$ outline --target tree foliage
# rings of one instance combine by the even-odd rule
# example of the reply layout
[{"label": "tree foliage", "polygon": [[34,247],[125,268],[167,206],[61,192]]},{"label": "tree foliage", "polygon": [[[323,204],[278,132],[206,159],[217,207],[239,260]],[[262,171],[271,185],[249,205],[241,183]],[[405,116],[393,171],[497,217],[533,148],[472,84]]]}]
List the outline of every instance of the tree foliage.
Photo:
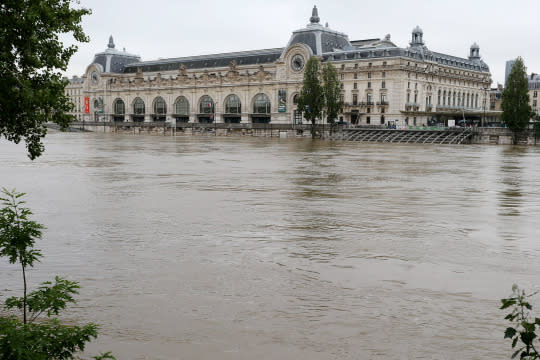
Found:
[{"label": "tree foliage", "polygon": [[305,68],[303,83],[299,98],[298,99],[298,109],[303,112],[305,118],[311,122],[311,130],[312,138],[315,138],[315,128],[316,120],[321,117],[324,106],[324,94],[320,79],[321,68],[319,60],[313,56],[307,61]]},{"label": "tree foliage", "polygon": [[[23,281],[23,297],[8,297],[3,304],[6,311],[21,310],[23,321],[14,315],[7,316],[0,316],[0,358],[4,360],[56,360],[73,359],[73,354],[84,349],[86,343],[97,336],[97,325],[91,323],[81,327],[63,324],[52,316],[57,316],[70,303],[75,303],[74,295],[78,294],[79,283],[56,277],[54,282],[45,282],[35,290],[27,294],[26,268],[33,266],[42,256],[41,252],[34,248],[35,241],[42,238],[43,225],[29,219],[32,212],[24,206],[25,202],[21,199],[25,194],[3,189],[0,202],[3,206],[0,210],[0,256],[7,257],[10,263],[18,262],[21,266]],[[115,359],[110,353],[105,353],[93,359]],[[44,320],[39,317],[46,316]]]},{"label": "tree foliage", "polygon": [[329,62],[328,62],[323,65],[322,70],[322,85],[324,97],[325,111],[328,123],[333,125],[338,116],[340,110],[343,105],[340,98],[341,94],[340,82],[338,77],[338,73],[335,67]]},{"label": "tree foliage", "polygon": [[66,128],[72,118],[67,113],[73,106],[63,92],[67,82],[62,79],[62,71],[66,70],[69,60],[78,48],[74,45],[66,47],[58,38],[58,34],[72,34],[74,39],[79,42],[88,42],[88,38],[84,33],[80,24],[83,16],[92,13],[86,8],[71,8],[72,0],[3,0],[0,4],[0,136],[16,143],[25,140],[29,158],[34,159],[42,154],[44,149],[42,139],[46,134],[45,122],[52,121]]},{"label": "tree foliage", "polygon": [[504,339],[508,338],[512,340],[511,348],[516,349],[511,358],[515,358],[519,355],[519,359],[528,359],[526,360],[540,359],[540,355],[535,344],[535,338],[537,340],[536,327],[540,325],[540,318],[534,318],[531,313],[532,307],[528,299],[537,293],[530,294],[526,294],[524,290],[520,290],[517,285],[513,285],[512,289],[513,293],[508,298],[500,300],[502,304],[500,309],[509,309],[512,311],[506,315],[505,319],[511,322],[513,326],[509,327],[505,330]]},{"label": "tree foliage", "polygon": [[523,130],[527,128],[530,119],[533,115],[529,101],[528,84],[525,66],[521,57],[518,57],[513,65],[504,89],[502,95],[501,107],[503,111],[501,118],[504,123],[515,133]]}]

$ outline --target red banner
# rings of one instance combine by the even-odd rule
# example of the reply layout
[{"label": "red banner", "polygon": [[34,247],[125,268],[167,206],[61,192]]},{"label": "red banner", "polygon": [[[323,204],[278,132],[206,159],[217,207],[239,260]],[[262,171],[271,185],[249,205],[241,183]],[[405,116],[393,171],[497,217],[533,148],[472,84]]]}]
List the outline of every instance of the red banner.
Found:
[{"label": "red banner", "polygon": [[84,100],[84,111],[87,115],[88,114],[90,109],[89,108],[89,97],[85,97]]}]

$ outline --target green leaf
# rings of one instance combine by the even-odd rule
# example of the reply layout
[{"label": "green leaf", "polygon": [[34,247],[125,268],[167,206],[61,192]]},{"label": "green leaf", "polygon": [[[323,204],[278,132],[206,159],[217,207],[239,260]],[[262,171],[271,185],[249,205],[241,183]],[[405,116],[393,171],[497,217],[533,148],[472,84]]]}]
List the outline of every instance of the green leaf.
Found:
[{"label": "green leaf", "polygon": [[523,332],[520,334],[520,338],[522,342],[526,345],[531,345],[533,340],[536,338],[536,334],[529,332]]},{"label": "green leaf", "polygon": [[517,337],[515,337],[512,342],[512,348],[516,348],[515,347],[519,338]]},{"label": "green leaf", "polygon": [[513,338],[516,334],[516,329],[512,328],[513,327],[508,327],[505,332],[504,338]]},{"label": "green leaf", "polygon": [[516,299],[514,298],[511,298],[507,299],[501,299],[502,305],[500,308],[501,310],[504,309],[505,309],[516,304]]},{"label": "green leaf", "polygon": [[51,282],[45,282],[36,290],[30,293],[27,300],[29,309],[31,312],[39,314],[45,312],[49,318],[52,315],[58,315],[60,310],[64,310],[68,303],[75,303],[73,296],[77,294],[80,287],[78,283],[61,278],[57,276],[53,285]]},{"label": "green leaf", "polygon": [[511,358],[513,359],[516,358],[518,354],[523,350],[521,349],[520,349],[516,351],[512,354]]},{"label": "green leaf", "polygon": [[116,360],[116,359],[112,354],[112,352],[108,351],[110,352],[102,353],[99,355],[92,358],[95,360],[106,360],[104,359]]}]

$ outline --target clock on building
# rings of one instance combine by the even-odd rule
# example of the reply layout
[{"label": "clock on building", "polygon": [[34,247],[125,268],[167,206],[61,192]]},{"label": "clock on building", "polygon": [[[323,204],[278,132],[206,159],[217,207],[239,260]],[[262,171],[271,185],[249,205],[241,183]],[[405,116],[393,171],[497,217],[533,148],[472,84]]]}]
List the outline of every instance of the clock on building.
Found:
[{"label": "clock on building", "polygon": [[98,74],[95,70],[93,73],[92,71],[91,78],[93,83],[95,84],[97,83],[99,79]]},{"label": "clock on building", "polygon": [[297,54],[292,57],[291,64],[293,70],[298,71],[302,70],[304,66],[305,63],[303,55]]}]

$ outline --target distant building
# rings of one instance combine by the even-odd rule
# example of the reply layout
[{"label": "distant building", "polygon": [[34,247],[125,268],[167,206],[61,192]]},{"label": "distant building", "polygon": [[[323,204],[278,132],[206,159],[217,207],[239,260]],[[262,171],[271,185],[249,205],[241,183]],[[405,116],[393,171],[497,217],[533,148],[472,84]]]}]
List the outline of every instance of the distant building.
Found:
[{"label": "distant building", "polygon": [[297,105],[306,61],[313,56],[334,65],[338,71],[341,82],[343,106],[339,118],[354,124],[378,125],[391,123],[399,125],[419,125],[463,118],[480,120],[485,113],[491,79],[489,68],[480,56],[480,48],[476,43],[471,46],[468,58],[434,52],[425,45],[420,27],[413,28],[410,46],[400,47],[393,43],[388,35],[383,38],[350,41],[347,35],[320,24],[317,8],[314,7],[308,25],[293,32],[286,46],[279,48],[145,61],[136,56],[116,49],[111,36],[106,50],[95,55],[82,78],[74,78],[66,91],[76,106],[74,114],[77,118],[95,121],[140,122],[160,121],[175,122],[266,123],[299,123],[304,121]]},{"label": "distant building", "polygon": [[505,71],[505,81],[504,83],[505,87],[508,79],[508,77],[512,69],[513,65],[515,62],[515,60],[510,60],[506,62]]},{"label": "distant building", "polygon": [[539,99],[540,87],[540,75],[532,73],[532,74],[528,76],[529,94],[530,104],[533,112],[538,116],[540,115],[540,103]]}]

